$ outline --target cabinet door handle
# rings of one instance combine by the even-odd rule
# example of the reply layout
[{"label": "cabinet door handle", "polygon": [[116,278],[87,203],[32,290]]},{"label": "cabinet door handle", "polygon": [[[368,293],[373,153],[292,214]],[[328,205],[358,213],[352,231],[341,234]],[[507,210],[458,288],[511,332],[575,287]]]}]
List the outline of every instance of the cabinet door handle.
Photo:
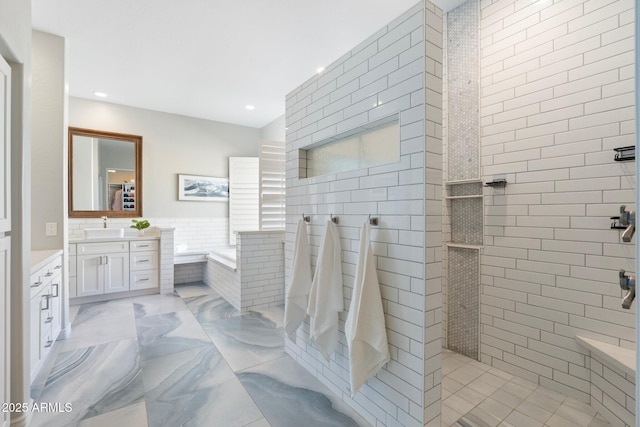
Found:
[{"label": "cabinet door handle", "polygon": [[53,274],[53,272],[47,272],[45,275],[45,277],[51,277]]},{"label": "cabinet door handle", "polygon": [[31,288],[34,288],[39,286],[42,285],[43,282],[42,281],[38,281],[31,285]]},{"label": "cabinet door handle", "polygon": [[55,298],[59,297],[59,285],[58,283],[54,283],[53,285],[52,283],[52,287],[55,287],[55,294],[52,294],[52,297]]},{"label": "cabinet door handle", "polygon": [[43,347],[47,348],[51,347],[53,343],[53,341],[52,340],[48,340],[45,346]]},{"label": "cabinet door handle", "polygon": [[105,264],[109,264],[109,256],[105,256]]},{"label": "cabinet door handle", "polygon": [[102,265],[103,263],[103,256],[100,256],[99,259],[99,265]]},{"label": "cabinet door handle", "polygon": [[141,259],[143,260],[139,260],[138,263],[145,263],[150,261],[147,259]]},{"label": "cabinet door handle", "polygon": [[61,265],[57,265],[53,268],[56,269],[60,269],[63,267]]},{"label": "cabinet door handle", "polygon": [[147,244],[143,244],[145,245],[137,245],[138,249],[139,248],[149,247],[151,245]]},{"label": "cabinet door handle", "polygon": [[51,323],[53,319],[53,317],[48,317],[45,321],[45,323]]},{"label": "cabinet door handle", "polygon": [[139,279],[138,282],[142,282],[149,281],[149,278],[142,278],[144,279]]},{"label": "cabinet door handle", "polygon": [[46,306],[45,308],[41,308],[41,311],[45,311],[49,310],[50,306],[49,305],[49,299],[50,295],[46,294],[48,295],[44,295],[40,298],[44,298],[46,301]]}]

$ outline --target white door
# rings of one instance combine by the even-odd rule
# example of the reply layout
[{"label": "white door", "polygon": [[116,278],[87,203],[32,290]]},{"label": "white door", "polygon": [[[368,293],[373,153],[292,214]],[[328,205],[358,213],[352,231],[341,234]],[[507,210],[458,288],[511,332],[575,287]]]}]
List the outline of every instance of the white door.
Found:
[{"label": "white door", "polygon": [[[10,213],[11,186],[10,177],[10,160],[11,134],[10,130],[11,92],[11,70],[7,62],[0,56],[0,335],[0,402],[10,402],[10,278],[10,237],[6,237],[2,234],[11,230]],[[3,410],[0,414],[0,426],[6,427],[10,425],[9,412]]]},{"label": "white door", "polygon": [[104,293],[129,291],[129,253],[111,253],[105,255],[104,272]]},{"label": "white door", "polygon": [[100,255],[83,255],[77,257],[77,296],[79,297],[93,295],[99,295],[104,293],[103,264],[104,256]]}]

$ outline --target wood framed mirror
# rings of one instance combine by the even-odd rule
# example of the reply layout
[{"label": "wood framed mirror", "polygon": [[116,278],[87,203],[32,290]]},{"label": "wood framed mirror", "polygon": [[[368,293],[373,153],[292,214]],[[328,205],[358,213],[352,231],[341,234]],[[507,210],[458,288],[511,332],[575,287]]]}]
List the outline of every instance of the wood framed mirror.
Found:
[{"label": "wood framed mirror", "polygon": [[79,128],[69,126],[68,141],[69,150],[68,183],[69,218],[95,218],[104,216],[117,218],[128,217],[142,217],[142,136]]}]

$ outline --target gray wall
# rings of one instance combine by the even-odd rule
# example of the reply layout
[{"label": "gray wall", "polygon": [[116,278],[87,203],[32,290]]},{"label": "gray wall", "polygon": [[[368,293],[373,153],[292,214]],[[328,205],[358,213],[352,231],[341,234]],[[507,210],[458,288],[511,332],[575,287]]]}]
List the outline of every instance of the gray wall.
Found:
[{"label": "gray wall", "polygon": [[72,97],[69,103],[69,126],[139,135],[143,136],[143,216],[148,217],[158,217],[171,218],[194,217],[213,218],[228,217],[228,207],[226,203],[217,203],[177,201],[177,175],[181,174],[223,177],[228,177],[228,156],[258,156],[259,129],[148,110]]},{"label": "gray wall", "polygon": [[[61,249],[64,244],[63,240],[66,235],[63,231],[67,210],[66,192],[67,154],[66,121],[67,96],[65,90],[65,39],[55,35],[33,31],[32,60],[32,163],[31,173],[32,185],[31,243],[32,250],[51,249]],[[58,224],[58,234],[54,236],[45,236],[45,224],[49,222]]]}]

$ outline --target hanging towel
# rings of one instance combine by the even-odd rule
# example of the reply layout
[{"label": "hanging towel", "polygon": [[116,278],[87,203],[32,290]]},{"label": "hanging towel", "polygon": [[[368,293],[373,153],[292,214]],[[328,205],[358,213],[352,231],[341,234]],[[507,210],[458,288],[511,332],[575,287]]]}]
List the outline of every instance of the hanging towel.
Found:
[{"label": "hanging towel", "polygon": [[310,255],[309,245],[306,226],[305,222],[301,219],[298,224],[294,245],[293,260],[289,286],[286,297],[285,306],[284,329],[291,340],[296,341],[296,332],[306,316],[306,311],[308,303],[308,298],[311,287],[311,278]]},{"label": "hanging towel", "polygon": [[345,331],[349,353],[351,393],[352,397],[356,394],[364,383],[378,372],[386,362],[390,360],[389,349],[386,333],[385,320],[376,268],[370,242],[370,225],[367,221],[362,228],[359,254],[354,283],[351,302],[345,325]]},{"label": "hanging towel", "polygon": [[325,359],[328,360],[337,347],[338,337],[338,313],[344,311],[341,254],[341,248],[339,236],[336,225],[328,220],[326,225],[322,242],[320,248],[314,277],[312,282],[307,313],[310,317],[310,337],[316,345]]}]

